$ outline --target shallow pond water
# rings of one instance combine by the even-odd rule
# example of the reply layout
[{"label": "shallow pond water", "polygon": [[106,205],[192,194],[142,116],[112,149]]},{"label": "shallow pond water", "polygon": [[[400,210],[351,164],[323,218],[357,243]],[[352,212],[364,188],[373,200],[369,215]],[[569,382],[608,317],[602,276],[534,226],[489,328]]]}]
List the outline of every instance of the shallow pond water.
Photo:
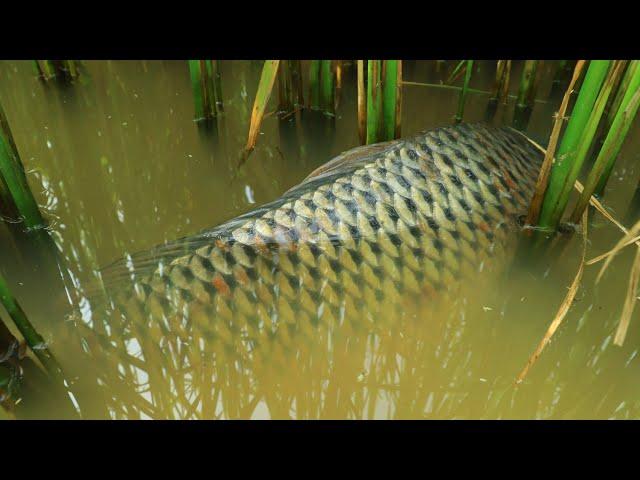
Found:
[{"label": "shallow pond water", "polygon": [[[35,195],[55,237],[73,281],[66,296],[11,239],[7,225],[0,225],[0,262],[10,287],[63,366],[85,417],[116,418],[632,418],[640,416],[639,322],[635,314],[623,348],[611,343],[622,307],[633,253],[630,248],[618,257],[600,283],[595,285],[596,267],[587,267],[580,292],[562,326],[521,385],[514,381],[552,320],[578,268],[581,236],[569,239],[561,254],[538,262],[536,266],[517,264],[501,275],[482,275],[442,301],[405,311],[382,311],[377,325],[359,330],[339,325],[313,330],[310,341],[260,351],[249,360],[230,350],[206,346],[207,339],[190,337],[143,359],[135,354],[140,346],[130,338],[112,338],[113,346],[102,345],[94,334],[101,326],[85,295],[95,281],[97,269],[129,254],[211,227],[276,198],[334,156],[358,145],[355,65],[345,62],[335,119],[310,110],[279,120],[272,99],[254,152],[240,165],[262,61],[223,61],[221,74],[225,114],[206,128],[194,122],[191,85],[186,61],[85,61],[80,79],[70,86],[40,82],[30,62],[0,62],[0,96]],[[402,136],[452,123],[458,100],[458,90],[421,86],[416,83],[440,83],[449,73],[438,71],[436,62],[417,61],[404,63]],[[604,196],[604,204],[618,218],[623,219],[640,174],[640,122],[635,121]],[[561,97],[550,94],[555,62],[545,62],[527,134],[545,145]],[[622,232],[592,211],[587,259],[610,249]],[[483,121],[489,94],[470,93],[463,118],[467,122]],[[496,62],[476,62],[471,87],[490,91]],[[55,401],[46,396],[30,400],[25,416],[58,416]],[[499,109],[492,123],[510,125],[518,82],[512,81],[510,102]],[[201,361],[184,362],[198,343]],[[70,315],[67,296],[76,303],[81,314]],[[520,78],[521,62],[515,62],[512,79]]]}]

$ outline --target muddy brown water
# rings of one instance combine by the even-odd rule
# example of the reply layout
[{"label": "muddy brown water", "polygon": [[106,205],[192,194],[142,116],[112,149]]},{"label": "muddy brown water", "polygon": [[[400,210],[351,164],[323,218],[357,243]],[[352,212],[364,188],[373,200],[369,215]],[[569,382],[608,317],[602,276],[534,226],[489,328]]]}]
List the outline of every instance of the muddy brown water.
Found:
[{"label": "muddy brown water", "polygon": [[[86,61],[81,79],[71,86],[41,83],[29,62],[0,62],[0,95],[35,196],[50,224],[75,283],[67,287],[83,314],[70,319],[61,291],[43,281],[42,272],[10,242],[7,225],[0,225],[1,263],[12,290],[67,372],[85,416],[112,418],[635,418],[640,415],[639,321],[636,312],[623,347],[611,343],[622,308],[633,250],[622,253],[599,284],[595,284],[596,267],[587,267],[578,298],[554,338],[521,386],[513,383],[554,316],[576,272],[580,255],[580,237],[572,238],[562,256],[534,267],[518,265],[501,276],[480,278],[453,299],[412,312],[384,311],[384,328],[369,330],[319,329],[316,344],[261,352],[253,362],[239,361],[232,352],[211,348],[210,358],[194,368],[182,369],[174,361],[169,380],[161,385],[148,379],[153,357],[121,366],[115,352],[92,345],[86,333],[98,320],[83,295],[98,268],[126,255],[222,222],[278,197],[331,157],[358,144],[356,113],[355,66],[345,66],[336,118],[309,111],[281,120],[271,113],[265,119],[256,149],[244,165],[238,169],[262,62],[222,61],[222,84],[225,112],[214,127],[204,128],[193,122],[193,101],[187,65],[184,61]],[[452,123],[458,100],[458,91],[407,84],[403,89],[402,135]],[[624,147],[603,201],[613,214],[623,219],[640,173],[640,125],[636,120]],[[545,144],[560,97],[549,95],[554,64],[545,61],[536,102],[526,134]],[[597,213],[592,215],[587,259],[610,249],[621,233]],[[404,62],[404,80],[437,84],[447,76],[431,62]],[[476,62],[472,88],[490,91],[495,62]],[[465,108],[465,122],[483,120],[488,95],[472,93]],[[510,103],[499,108],[493,123],[510,125],[521,64],[515,62]],[[29,416],[55,416],[55,399],[45,396],[29,400]],[[136,346],[122,338],[121,347],[135,355]],[[0,311],[3,321],[10,323],[5,311]]]}]

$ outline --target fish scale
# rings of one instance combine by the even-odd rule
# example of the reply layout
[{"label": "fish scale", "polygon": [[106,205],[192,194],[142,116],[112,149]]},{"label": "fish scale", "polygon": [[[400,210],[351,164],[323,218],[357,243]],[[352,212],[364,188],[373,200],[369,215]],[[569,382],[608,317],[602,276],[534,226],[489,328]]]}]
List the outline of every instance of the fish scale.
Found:
[{"label": "fish scale", "polygon": [[[122,319],[113,323],[112,335],[142,335],[153,340],[167,352],[167,331],[183,338],[196,351],[205,351],[191,340],[199,336],[237,350],[251,351],[257,343],[275,339],[285,345],[301,335],[312,340],[314,325],[366,321],[384,322],[392,319],[374,317],[383,305],[400,310],[408,298],[425,298],[453,288],[462,279],[484,268],[488,259],[502,255],[508,248],[519,215],[526,213],[543,156],[521,133],[511,129],[462,124],[421,133],[411,138],[353,149],[335,158],[277,200],[215,228],[132,256],[133,270],[122,260],[102,272],[108,290],[113,291],[114,303]],[[133,273],[141,289],[111,288]],[[186,329],[183,318],[193,316]]]}]

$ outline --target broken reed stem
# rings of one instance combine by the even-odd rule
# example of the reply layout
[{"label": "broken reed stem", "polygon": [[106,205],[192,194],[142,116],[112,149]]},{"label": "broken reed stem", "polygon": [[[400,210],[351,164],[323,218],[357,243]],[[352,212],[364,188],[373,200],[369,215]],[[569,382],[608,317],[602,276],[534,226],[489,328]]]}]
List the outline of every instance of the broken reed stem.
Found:
[{"label": "broken reed stem", "polygon": [[[640,239],[639,237],[634,237],[640,230],[640,220],[628,231],[622,224],[609,214],[599,200],[592,195],[589,200],[591,205],[608,220],[619,228],[626,235],[606,256],[606,262],[610,262],[616,253],[610,253],[614,250],[619,251],[618,245],[627,243],[631,243],[627,238],[636,240]],[[624,339],[632,311],[632,308],[626,311],[623,312],[631,311],[628,315],[628,319],[622,316],[614,340],[614,344],[621,346]],[[585,188],[577,179],[573,185],[577,191],[582,194]],[[519,381],[522,381],[528,370],[535,360],[529,362],[519,377]],[[529,142],[544,153],[546,153],[545,149],[535,142],[522,134]],[[583,262],[585,265],[594,263],[600,259],[597,257],[587,262]],[[604,264],[596,279],[596,284],[606,267]],[[636,288],[628,288],[627,296],[631,292],[635,292],[637,288],[637,278],[636,281]],[[586,219],[588,209],[583,211],[583,220]],[[636,277],[632,276],[638,274],[634,271],[632,271],[630,281]],[[640,268],[636,263],[637,259],[637,254],[634,263],[634,268]],[[640,243],[636,242],[640,252]],[[627,322],[623,324],[622,320]]]},{"label": "broken reed stem", "polygon": [[587,247],[588,221],[588,210],[584,210],[581,222],[583,230],[583,246],[581,260],[578,270],[570,287],[554,318],[536,349],[527,362],[525,366],[516,379],[516,384],[520,384],[524,379],[532,366],[536,362],[566,316],[574,300],[580,285],[584,270]]},{"label": "broken reed stem", "polygon": [[366,103],[367,95],[365,87],[364,60],[357,60],[357,104],[358,126],[358,132],[361,146],[366,143],[366,124],[367,120]]},{"label": "broken reed stem", "polygon": [[581,59],[576,66],[569,87],[565,93],[559,109],[556,116],[549,142],[549,146],[545,154],[545,157],[537,181],[534,195],[527,215],[526,224],[531,225],[537,224],[548,183],[550,173],[552,166],[557,143],[562,127],[568,105],[573,88],[581,72],[585,62]]},{"label": "broken reed stem", "polygon": [[252,111],[249,131],[247,143],[245,147],[245,152],[250,152],[254,149],[260,129],[265,110],[271,94],[278,70],[280,60],[265,60]]},{"label": "broken reed stem", "polygon": [[535,93],[535,88],[537,84],[536,80],[536,76],[538,64],[538,60],[526,60],[524,65],[514,113],[514,118],[513,123],[515,128],[519,130],[525,130],[528,119],[528,116],[533,106]]},{"label": "broken reed stem", "polygon": [[624,342],[628,328],[634,309],[637,298],[637,292],[640,275],[640,247],[636,248],[636,252],[630,273],[626,297],[618,326],[614,338],[614,344],[618,346],[622,346]]}]

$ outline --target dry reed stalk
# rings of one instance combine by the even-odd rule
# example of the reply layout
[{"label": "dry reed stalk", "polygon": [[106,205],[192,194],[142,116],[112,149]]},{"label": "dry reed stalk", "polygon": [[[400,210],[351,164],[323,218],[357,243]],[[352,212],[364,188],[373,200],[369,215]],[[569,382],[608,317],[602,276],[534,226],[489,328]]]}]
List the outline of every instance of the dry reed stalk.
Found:
[{"label": "dry reed stalk", "polygon": [[549,148],[545,151],[545,156],[541,170],[537,180],[535,191],[526,220],[526,224],[533,225],[537,223],[547,187],[552,166],[554,159],[554,155],[570,98],[574,86],[582,71],[585,61],[580,59],[576,65],[570,84],[565,93],[559,109],[555,117],[555,121],[549,141]]},{"label": "dry reed stalk", "polygon": [[272,91],[276,78],[280,60],[266,60],[261,76],[253,108],[251,117],[249,133],[245,151],[249,152],[253,150],[255,146],[266,107]]},{"label": "dry reed stalk", "polygon": [[360,142],[363,146],[366,142],[366,94],[364,78],[365,75],[364,70],[364,60],[357,60],[357,96],[358,118],[358,130]]},{"label": "dry reed stalk", "polygon": [[519,384],[523,381],[530,369],[540,356],[542,352],[553,336],[562,322],[569,310],[577,293],[583,275],[587,248],[588,220],[588,210],[585,208],[581,222],[583,230],[583,244],[582,255],[578,271],[567,293],[554,318],[538,346],[517,378],[516,383]]},{"label": "dry reed stalk", "polygon": [[618,346],[622,346],[625,338],[637,298],[637,290],[640,277],[640,247],[636,249],[636,253],[630,274],[626,297],[618,326],[614,338],[614,344]]}]

